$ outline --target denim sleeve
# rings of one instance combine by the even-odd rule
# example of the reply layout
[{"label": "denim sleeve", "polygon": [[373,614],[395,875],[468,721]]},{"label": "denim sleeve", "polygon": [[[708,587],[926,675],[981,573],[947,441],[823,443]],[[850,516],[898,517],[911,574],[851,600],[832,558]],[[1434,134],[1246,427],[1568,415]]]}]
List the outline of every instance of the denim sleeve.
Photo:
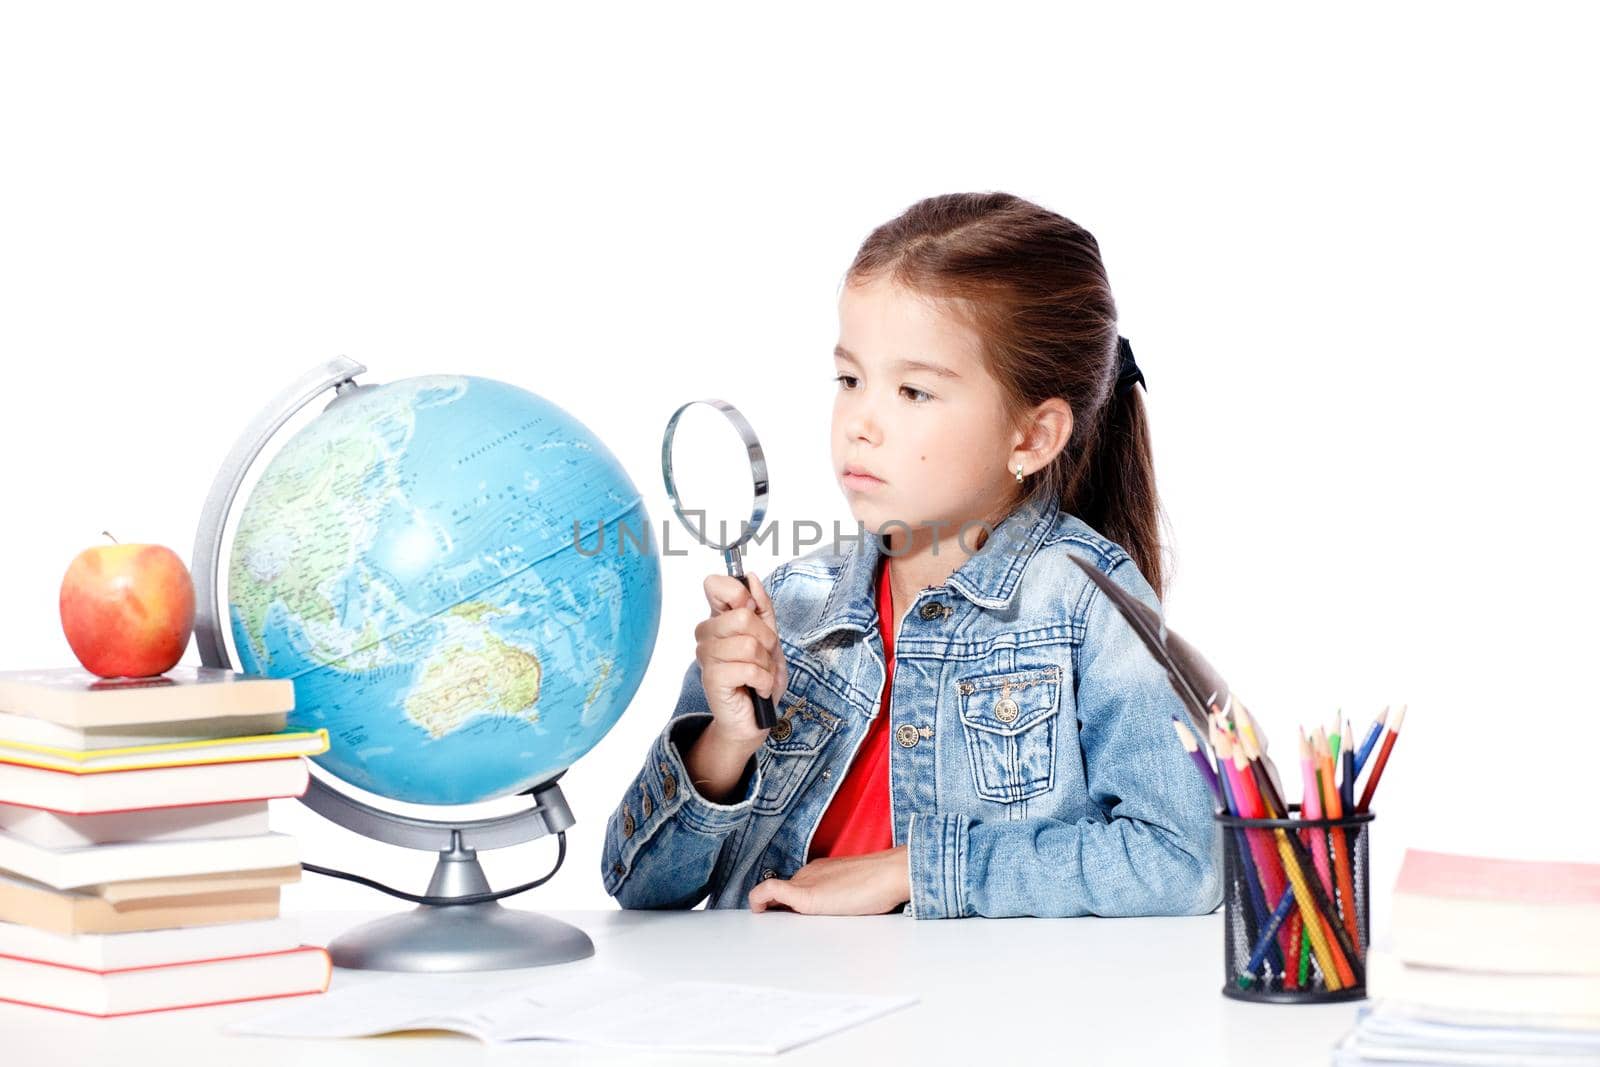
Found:
[{"label": "denim sleeve", "polygon": [[602,855],[602,879],[605,890],[625,908],[654,909],[693,909],[713,890],[712,877],[722,849],[751,816],[752,802],[760,787],[760,773],[753,755],[745,767],[741,797],[734,803],[716,803],[702,796],[690,780],[682,756],[713,718],[706,705],[698,660],[689,666],[673,716],[654,741],[644,765],[608,821]]},{"label": "denim sleeve", "polygon": [[[914,814],[908,829],[912,899],[908,910],[916,917],[1207,914],[1222,902],[1220,845],[1213,819],[1211,793],[1171,729],[1170,715],[1188,716],[1164,672],[1110,602],[1092,585],[1084,642],[1078,650],[1075,677],[1081,743],[1090,799],[1098,812],[1074,823],[1046,817],[980,822],[958,813]],[[1144,577],[1126,556],[1110,569],[1112,578],[1158,612],[1161,605]]]}]

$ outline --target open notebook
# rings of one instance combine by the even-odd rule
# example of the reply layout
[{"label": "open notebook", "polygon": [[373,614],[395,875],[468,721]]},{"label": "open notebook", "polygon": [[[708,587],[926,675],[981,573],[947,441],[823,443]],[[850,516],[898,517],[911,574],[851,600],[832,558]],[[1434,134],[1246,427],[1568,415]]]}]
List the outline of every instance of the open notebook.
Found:
[{"label": "open notebook", "polygon": [[574,975],[569,972],[493,981],[485,975],[400,975],[339,987],[323,994],[224,1027],[230,1033],[301,1038],[359,1037],[412,1030],[449,1030],[492,1042],[544,1040],[679,1053],[776,1054],[871,1020],[916,1002],[917,997],[818,993],[717,982],[647,980],[625,971]]}]

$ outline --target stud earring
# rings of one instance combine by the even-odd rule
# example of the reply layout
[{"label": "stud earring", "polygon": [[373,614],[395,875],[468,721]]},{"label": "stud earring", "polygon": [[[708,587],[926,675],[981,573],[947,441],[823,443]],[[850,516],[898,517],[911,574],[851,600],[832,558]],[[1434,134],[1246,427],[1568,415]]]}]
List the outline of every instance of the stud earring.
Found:
[{"label": "stud earring", "polygon": [[1016,468],[1015,472],[1016,482],[1021,483],[1024,478],[1022,465],[1019,463]]}]

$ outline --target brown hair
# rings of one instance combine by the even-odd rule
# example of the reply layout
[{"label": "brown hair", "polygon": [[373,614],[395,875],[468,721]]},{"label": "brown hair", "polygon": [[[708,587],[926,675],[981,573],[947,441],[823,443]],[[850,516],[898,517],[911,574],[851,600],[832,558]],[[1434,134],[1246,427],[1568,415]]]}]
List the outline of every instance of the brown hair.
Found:
[{"label": "brown hair", "polygon": [[1009,193],[952,193],[923,199],[867,236],[845,275],[846,285],[881,277],[944,304],[966,320],[982,339],[985,361],[1005,394],[1008,411],[1017,422],[1028,408],[1050,397],[1065,398],[1074,415],[1070,440],[1050,464],[1025,478],[1016,503],[1037,494],[1050,498],[1126,549],[1159,598],[1163,595],[1161,520],[1145,408],[1139,388],[1119,395],[1115,387],[1119,368],[1117,312],[1096,240],[1087,230],[1062,216]]}]

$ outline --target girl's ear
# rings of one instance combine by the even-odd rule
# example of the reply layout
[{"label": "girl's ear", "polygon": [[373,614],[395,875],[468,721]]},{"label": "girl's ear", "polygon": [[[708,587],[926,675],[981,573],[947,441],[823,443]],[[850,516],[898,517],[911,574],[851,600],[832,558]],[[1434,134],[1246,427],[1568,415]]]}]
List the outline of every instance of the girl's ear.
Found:
[{"label": "girl's ear", "polygon": [[1070,406],[1064,398],[1052,397],[1035,406],[1025,418],[1023,430],[1014,449],[1012,464],[1022,463],[1031,471],[1042,469],[1054,460],[1070,439],[1073,422],[1073,416]]}]

